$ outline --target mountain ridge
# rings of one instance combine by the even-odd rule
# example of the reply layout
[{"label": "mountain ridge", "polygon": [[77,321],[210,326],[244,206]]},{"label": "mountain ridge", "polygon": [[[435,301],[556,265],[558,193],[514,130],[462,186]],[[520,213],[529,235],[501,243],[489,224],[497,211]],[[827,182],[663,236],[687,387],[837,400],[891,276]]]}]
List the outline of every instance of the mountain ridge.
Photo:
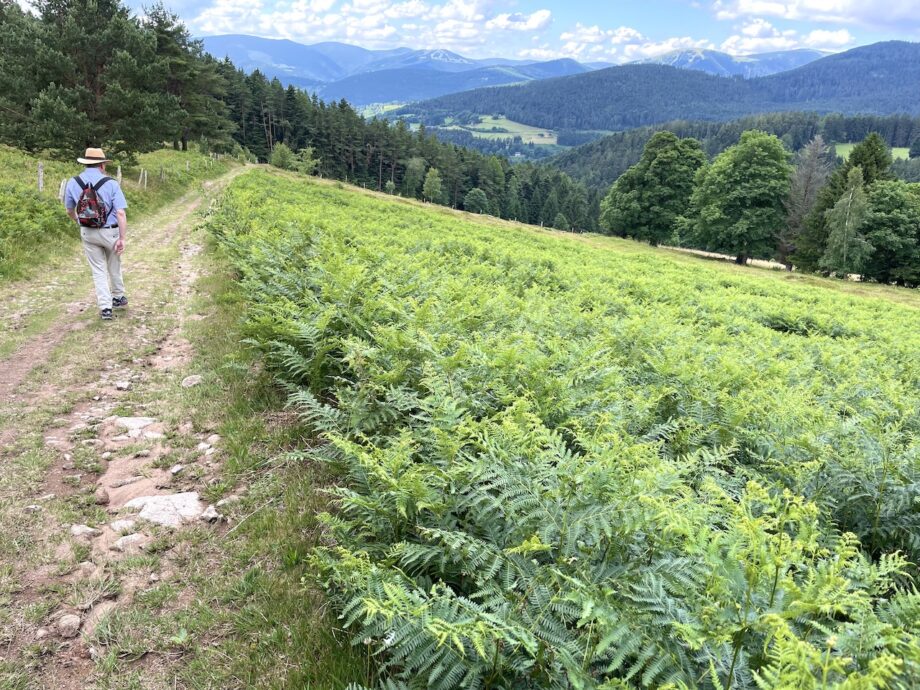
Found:
[{"label": "mountain ridge", "polygon": [[717,76],[732,77],[738,76],[748,78],[767,76],[795,69],[832,54],[828,52],[809,49],[796,49],[734,56],[724,52],[707,49],[675,50],[662,56],[635,61],[629,64],[660,64],[685,69],[700,71]]},{"label": "mountain ridge", "polygon": [[502,115],[527,125],[555,129],[615,131],[681,119],[721,121],[752,114],[785,110],[873,114],[920,113],[920,43],[890,41],[865,46],[828,56],[787,72],[749,79],[727,79],[696,71],[655,64],[624,65],[576,75],[531,82],[513,87],[494,87],[450,95],[405,107],[395,113],[431,125],[441,124],[445,117],[462,111],[483,115]]},{"label": "mountain ridge", "polygon": [[590,68],[570,59],[549,60],[544,62],[493,58],[474,60],[445,49],[421,50],[402,48],[387,50],[372,50],[344,43],[328,42],[307,45],[284,39],[268,39],[239,34],[203,37],[204,50],[218,58],[228,57],[246,71],[258,70],[270,78],[278,78],[283,82],[313,91],[325,99],[339,100],[343,98],[358,106],[380,103],[404,103],[486,86],[495,86],[587,72]]}]

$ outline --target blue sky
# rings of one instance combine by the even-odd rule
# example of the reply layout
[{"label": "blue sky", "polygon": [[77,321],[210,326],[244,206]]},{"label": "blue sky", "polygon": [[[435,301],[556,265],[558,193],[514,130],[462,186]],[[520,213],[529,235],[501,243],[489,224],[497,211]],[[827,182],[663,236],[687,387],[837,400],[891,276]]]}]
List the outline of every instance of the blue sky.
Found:
[{"label": "blue sky", "polygon": [[497,56],[542,59],[571,57],[585,61],[621,62],[655,56],[680,48],[716,48],[736,55],[804,47],[835,51],[887,39],[920,40],[920,0],[656,0],[592,2],[585,0],[171,0],[166,4],[183,17],[196,35],[243,33],[308,43],[337,40],[373,48],[409,47],[451,49],[471,57]]}]

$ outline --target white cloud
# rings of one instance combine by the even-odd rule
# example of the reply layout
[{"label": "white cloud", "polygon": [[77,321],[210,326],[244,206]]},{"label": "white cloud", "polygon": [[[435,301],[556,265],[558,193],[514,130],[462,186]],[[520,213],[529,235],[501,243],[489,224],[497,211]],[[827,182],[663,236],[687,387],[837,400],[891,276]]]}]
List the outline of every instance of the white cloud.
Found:
[{"label": "white cloud", "polygon": [[854,43],[854,38],[847,29],[834,30],[816,29],[803,36],[797,30],[791,29],[780,30],[763,18],[756,18],[743,23],[738,33],[727,38],[719,47],[725,52],[735,55],[740,55],[806,47],[824,50],[836,50]]},{"label": "white cloud", "polygon": [[911,32],[920,31],[920,13],[917,0],[714,0],[712,6],[718,18],[731,20],[753,16],[765,16],[798,21],[812,21],[850,24],[876,28],[885,27]]},{"label": "white cloud", "polygon": [[812,31],[804,38],[803,43],[810,47],[825,50],[830,50],[839,49],[853,44],[855,40],[848,30],[844,29],[834,31],[830,30],[816,30]]},{"label": "white cloud", "polygon": [[553,49],[547,45],[534,49],[518,52],[519,56],[527,58],[570,57],[575,59],[593,61],[607,61],[620,63],[655,57],[678,50],[710,48],[714,47],[709,40],[690,37],[672,37],[661,40],[653,40],[645,36],[635,28],[623,26],[613,29],[605,29],[597,25],[587,26],[579,23],[572,29],[562,33],[559,38],[563,43],[559,49]]},{"label": "white cloud", "polygon": [[537,31],[542,29],[550,24],[552,17],[550,10],[543,9],[536,11],[529,15],[517,13],[513,14],[500,14],[489,20],[485,26],[488,29],[495,29],[521,31]]},{"label": "white cloud", "polygon": [[732,35],[721,44],[721,50],[730,54],[736,55],[792,49],[800,46],[796,31],[791,29],[781,31],[762,18],[757,18],[743,24],[739,34]]}]

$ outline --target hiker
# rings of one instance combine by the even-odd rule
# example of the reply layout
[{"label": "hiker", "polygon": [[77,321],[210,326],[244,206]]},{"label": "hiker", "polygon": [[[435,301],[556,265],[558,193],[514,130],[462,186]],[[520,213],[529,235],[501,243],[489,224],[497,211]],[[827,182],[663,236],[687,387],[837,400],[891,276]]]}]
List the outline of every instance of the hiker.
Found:
[{"label": "hiker", "polygon": [[91,269],[100,315],[103,320],[112,320],[113,308],[127,308],[128,301],[125,294],[121,265],[121,256],[125,247],[127,202],[118,182],[105,175],[105,166],[109,161],[100,148],[87,148],[83,157],[78,158],[77,162],[85,166],[83,173],[69,180],[65,189],[64,202],[68,215],[79,225],[84,252]]}]

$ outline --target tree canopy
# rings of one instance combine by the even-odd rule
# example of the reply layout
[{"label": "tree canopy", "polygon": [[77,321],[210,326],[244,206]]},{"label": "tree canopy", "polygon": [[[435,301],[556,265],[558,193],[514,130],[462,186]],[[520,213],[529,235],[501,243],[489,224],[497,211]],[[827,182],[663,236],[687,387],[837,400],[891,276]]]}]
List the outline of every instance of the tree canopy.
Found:
[{"label": "tree canopy", "polygon": [[735,255],[739,263],[744,263],[752,256],[769,256],[774,250],[776,236],[785,223],[784,201],[788,194],[792,169],[787,151],[775,136],[759,131],[744,132],[739,144],[728,149],[717,157],[711,165],[701,168],[691,202],[695,223],[694,230],[697,242],[708,250]]},{"label": "tree canopy", "polygon": [[631,237],[656,245],[666,241],[673,235],[678,219],[687,212],[696,174],[707,160],[699,142],[694,139],[680,139],[670,132],[659,132],[650,139],[639,162],[618,179],[602,203],[601,220],[603,226],[612,234]]}]

